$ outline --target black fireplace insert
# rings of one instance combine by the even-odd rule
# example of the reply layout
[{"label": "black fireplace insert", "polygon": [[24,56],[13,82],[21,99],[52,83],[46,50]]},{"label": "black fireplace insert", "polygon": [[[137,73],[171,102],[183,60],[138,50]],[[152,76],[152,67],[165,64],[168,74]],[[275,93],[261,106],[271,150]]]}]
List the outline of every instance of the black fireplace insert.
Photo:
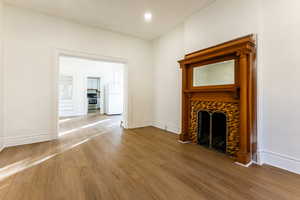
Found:
[{"label": "black fireplace insert", "polygon": [[220,112],[200,111],[198,113],[198,143],[199,145],[214,149],[215,150],[224,153],[226,153],[227,143],[227,119],[226,114]]}]

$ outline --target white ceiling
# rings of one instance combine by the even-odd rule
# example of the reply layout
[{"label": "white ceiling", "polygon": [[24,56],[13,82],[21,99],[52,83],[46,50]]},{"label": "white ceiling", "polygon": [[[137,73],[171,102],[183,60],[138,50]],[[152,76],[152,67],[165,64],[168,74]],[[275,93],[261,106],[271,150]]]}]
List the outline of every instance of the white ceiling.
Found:
[{"label": "white ceiling", "polygon": [[[182,22],[189,16],[203,8],[215,0],[5,0],[8,4],[31,9],[47,14],[75,21],[79,23],[95,26],[102,28],[135,36],[145,39],[153,39],[170,30]],[[146,11],[150,11],[153,15],[153,19],[151,23],[145,23],[143,16]]]}]

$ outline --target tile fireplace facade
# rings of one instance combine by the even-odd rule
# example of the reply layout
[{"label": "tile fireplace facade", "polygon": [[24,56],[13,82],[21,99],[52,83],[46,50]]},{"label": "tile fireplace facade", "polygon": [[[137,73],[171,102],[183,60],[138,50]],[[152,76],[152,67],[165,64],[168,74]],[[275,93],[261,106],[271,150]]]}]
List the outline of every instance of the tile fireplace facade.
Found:
[{"label": "tile fireplace facade", "polygon": [[192,143],[198,143],[198,125],[200,125],[198,121],[198,113],[201,111],[207,111],[211,113],[220,112],[226,115],[227,134],[226,139],[227,146],[226,144],[226,153],[230,155],[235,157],[237,152],[239,151],[239,137],[240,119],[239,102],[230,102],[214,100],[204,99],[200,100],[191,98],[191,119],[189,129],[190,136]]}]

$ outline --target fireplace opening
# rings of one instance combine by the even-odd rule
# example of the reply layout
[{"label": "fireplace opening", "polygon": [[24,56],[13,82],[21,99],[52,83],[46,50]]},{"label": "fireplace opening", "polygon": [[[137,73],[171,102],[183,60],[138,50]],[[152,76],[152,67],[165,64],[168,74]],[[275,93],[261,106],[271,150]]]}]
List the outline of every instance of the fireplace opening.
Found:
[{"label": "fireplace opening", "polygon": [[216,150],[221,152],[226,153],[226,138],[227,130],[226,119],[226,115],[222,113],[213,113],[212,116],[212,148],[214,148]]},{"label": "fireplace opening", "polygon": [[223,113],[217,112],[211,113],[207,111],[200,111],[198,114],[198,144],[202,146],[208,147],[223,153],[226,153],[227,141],[227,130],[226,115]]},{"label": "fireplace opening", "polygon": [[210,146],[210,114],[206,111],[200,111],[198,114],[198,127],[200,135],[199,133],[198,137],[198,144],[208,147]]}]

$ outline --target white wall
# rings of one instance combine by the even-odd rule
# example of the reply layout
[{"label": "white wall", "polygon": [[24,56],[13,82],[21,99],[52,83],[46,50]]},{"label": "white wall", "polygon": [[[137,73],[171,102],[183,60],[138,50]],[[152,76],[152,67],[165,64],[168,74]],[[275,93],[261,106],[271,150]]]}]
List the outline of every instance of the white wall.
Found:
[{"label": "white wall", "polygon": [[[60,112],[60,117],[72,116],[76,116],[83,115],[87,114],[87,77],[98,77],[101,79],[100,82],[101,87],[100,90],[100,111],[103,115],[105,112],[105,93],[104,89],[107,84],[116,82],[123,83],[123,76],[124,64],[93,60],[66,56],[61,56],[59,64],[60,70],[60,75],[73,76],[73,97],[72,104],[73,110],[70,112]],[[123,89],[122,83],[120,84],[121,90]],[[122,99],[119,100],[122,101]]]},{"label": "white wall", "polygon": [[183,47],[183,31],[184,31],[182,24],[175,29],[171,32],[155,41],[154,42],[153,51],[154,49],[154,78],[153,76],[154,91],[153,95],[154,119],[153,125],[160,128],[168,130],[172,132],[179,133],[180,131],[181,109],[180,105],[181,99],[181,75],[179,67],[177,60],[182,59],[184,54]]},{"label": "white wall", "polygon": [[0,152],[3,147],[3,138],[4,134],[3,123],[3,71],[3,56],[2,58],[3,52],[3,4],[2,0],[0,0]]},{"label": "white wall", "polygon": [[[183,45],[175,45],[176,43],[184,44],[183,51],[188,53],[214,45],[239,37],[252,33],[257,34],[258,38],[258,130],[258,143],[260,163],[266,163],[300,173],[300,149],[299,145],[300,137],[298,125],[298,119],[300,114],[299,101],[300,103],[299,86],[299,52],[297,47],[300,42],[300,16],[298,12],[300,9],[300,2],[296,0],[287,1],[281,0],[274,1],[268,0],[255,0],[251,1],[243,0],[217,0],[216,2],[187,19],[184,24],[183,34],[184,40],[179,34],[176,39],[173,31],[154,41],[156,47],[155,66],[155,70],[159,70],[163,72],[160,76],[159,82],[164,82],[165,87],[158,83],[154,89],[154,94],[160,94],[164,97],[154,97],[161,99],[156,101],[154,112],[154,122],[160,127],[164,127],[167,122],[179,127],[178,119],[180,106],[180,102],[175,99],[178,95],[178,90],[169,89],[173,87],[177,88],[181,83],[174,79],[168,77],[177,77],[179,65],[174,62],[185,53],[180,54],[178,49]],[[166,117],[171,110],[174,111],[169,118]],[[172,71],[169,66],[174,66]],[[165,120],[170,118],[171,122]],[[174,41],[169,43],[165,41]],[[171,97],[175,97],[173,101]]]},{"label": "white wall", "polygon": [[300,109],[299,105],[300,99],[300,68],[299,64],[300,56],[299,50],[300,38],[300,17],[299,13],[300,7],[300,1],[296,0],[288,0],[290,1],[278,0],[275,2],[271,0],[264,0],[262,5],[263,11],[263,20],[264,26],[262,42],[263,76],[264,85],[263,86],[263,105],[262,112],[264,113],[263,122],[264,125],[262,130],[263,144],[262,154],[264,158],[265,162],[288,169],[292,171],[300,173],[300,147],[299,143],[300,139],[299,124]]},{"label": "white wall", "polygon": [[54,136],[57,129],[55,111],[56,105],[55,98],[56,90],[55,77],[56,69],[56,50],[61,49],[69,51],[88,53],[89,54],[122,59],[127,62],[128,74],[128,90],[129,95],[128,110],[128,126],[132,127],[145,126],[151,124],[152,118],[152,96],[151,92],[152,84],[152,79],[151,56],[152,47],[150,42],[119,34],[65,21],[61,19],[44,15],[27,10],[13,7],[5,5],[4,27],[6,39],[4,45],[5,49],[4,58],[5,77],[4,78],[5,86],[4,90],[5,140],[6,145],[12,145],[33,142],[50,139]]},{"label": "white wall", "polygon": [[258,33],[260,25],[259,13],[260,9],[260,0],[228,0],[224,1],[218,0],[206,8],[195,14],[185,21],[185,37],[184,41],[185,47],[185,52],[188,53],[212,46],[238,37],[244,36],[250,33]]}]

